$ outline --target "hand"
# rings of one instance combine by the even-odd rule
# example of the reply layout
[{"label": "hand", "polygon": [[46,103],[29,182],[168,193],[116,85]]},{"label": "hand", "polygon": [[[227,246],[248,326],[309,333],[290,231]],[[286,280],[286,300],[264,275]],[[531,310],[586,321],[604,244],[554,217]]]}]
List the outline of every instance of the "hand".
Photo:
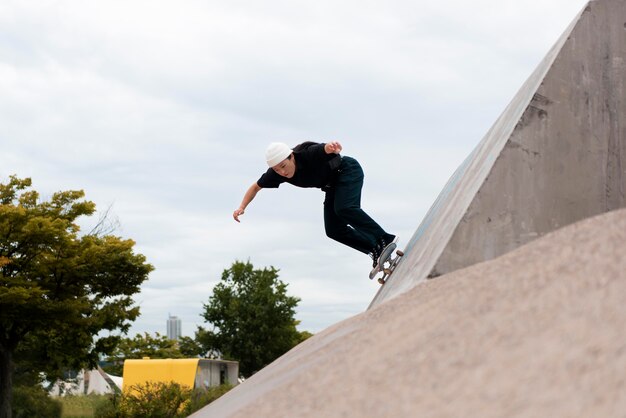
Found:
[{"label": "hand", "polygon": [[342,151],[342,147],[340,143],[336,141],[332,141],[325,144],[325,152],[328,154],[334,153],[337,154],[341,152]]},{"label": "hand", "polygon": [[233,212],[233,217],[235,221],[240,222],[239,217],[245,213],[244,209],[240,208],[239,208]]}]

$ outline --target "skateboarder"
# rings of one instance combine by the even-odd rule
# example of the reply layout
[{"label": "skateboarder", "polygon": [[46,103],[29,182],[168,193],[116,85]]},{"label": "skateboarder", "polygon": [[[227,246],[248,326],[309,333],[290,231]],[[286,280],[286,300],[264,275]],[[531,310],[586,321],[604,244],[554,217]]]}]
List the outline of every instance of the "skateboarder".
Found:
[{"label": "skateboarder", "polygon": [[239,208],[234,211],[233,218],[240,223],[239,217],[244,214],[246,208],[260,190],[267,188],[278,188],[282,183],[286,182],[298,187],[311,188],[318,188],[325,192],[324,211],[324,223],[327,236],[335,240],[370,256],[373,260],[373,267],[376,268],[381,254],[385,248],[396,240],[396,236],[386,232],[368,215],[361,208],[360,201],[364,177],[363,170],[356,159],[346,156],[341,156],[342,146],[338,141],[325,143],[303,142],[292,149],[283,143],[271,143],[266,151],[266,161],[270,168],[247,190]]}]

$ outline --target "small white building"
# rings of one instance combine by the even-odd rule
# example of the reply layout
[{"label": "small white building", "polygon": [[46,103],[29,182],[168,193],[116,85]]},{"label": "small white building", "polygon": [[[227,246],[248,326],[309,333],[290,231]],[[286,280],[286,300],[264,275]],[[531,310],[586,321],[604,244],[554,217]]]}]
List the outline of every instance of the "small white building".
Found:
[{"label": "small white building", "polygon": [[55,383],[50,391],[51,396],[79,395],[98,394],[111,394],[116,392],[120,392],[123,385],[123,381],[122,377],[114,376],[108,374],[98,366],[95,370],[82,370],[76,374],[76,378],[66,381],[59,380]]}]

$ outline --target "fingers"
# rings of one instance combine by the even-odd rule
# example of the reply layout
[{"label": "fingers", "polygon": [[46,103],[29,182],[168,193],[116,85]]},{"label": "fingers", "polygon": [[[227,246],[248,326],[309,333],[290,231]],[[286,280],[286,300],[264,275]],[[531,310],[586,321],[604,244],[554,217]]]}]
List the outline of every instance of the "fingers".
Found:
[{"label": "fingers", "polygon": [[244,213],[244,211],[240,209],[238,209],[233,212],[233,216],[234,220],[240,223],[239,216],[243,215]]},{"label": "fingers", "polygon": [[332,141],[328,143],[330,151],[333,153],[339,153],[342,149],[342,147],[340,143],[336,141]]}]

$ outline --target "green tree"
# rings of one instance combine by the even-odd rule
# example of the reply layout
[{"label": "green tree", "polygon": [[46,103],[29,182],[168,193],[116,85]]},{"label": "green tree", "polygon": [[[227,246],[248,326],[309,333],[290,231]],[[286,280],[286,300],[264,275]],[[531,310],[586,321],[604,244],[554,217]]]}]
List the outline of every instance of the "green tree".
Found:
[{"label": "green tree", "polygon": [[84,191],[64,191],[55,193],[48,201],[40,201],[38,192],[30,190],[31,180],[11,176],[7,184],[0,184],[0,418],[10,418],[14,365],[18,364],[23,371],[32,373],[45,372],[50,380],[56,377],[64,370],[95,366],[100,354],[109,354],[119,340],[118,336],[96,337],[102,330],[120,330],[126,333],[131,323],[139,314],[139,308],[134,305],[132,295],[138,292],[152,268],[143,255],[133,253],[134,242],[110,235],[100,234],[96,231],[82,235],[76,222],[79,217],[94,215],[95,204],[84,199]]},{"label": "green tree", "polygon": [[167,338],[167,336],[161,335],[157,332],[153,337],[148,333],[144,333],[144,335],[138,334],[133,338],[124,338],[120,340],[112,354],[107,360],[111,365],[104,368],[108,373],[122,377],[123,365],[125,359],[140,359],[146,357],[154,359],[173,358],[184,358],[184,356],[179,348],[177,341]]},{"label": "green tree", "polygon": [[193,358],[203,356],[205,353],[205,351],[201,344],[195,339],[190,337],[185,336],[181,336],[178,342],[178,346],[181,352],[185,358]]},{"label": "green tree", "polygon": [[287,295],[287,285],[278,279],[278,270],[272,267],[260,270],[254,269],[252,263],[234,262],[230,269],[224,270],[220,282],[215,287],[208,303],[204,305],[203,318],[213,326],[212,330],[199,329],[196,334],[207,352],[219,352],[226,358],[238,360],[240,365],[240,373],[244,376],[249,376],[274,360],[296,345],[304,337],[296,329],[297,322],[294,318],[296,306],[301,299]]},{"label": "green tree", "polygon": [[125,359],[140,359],[145,357],[149,357],[154,359],[173,358],[194,358],[202,356],[205,352],[203,346],[194,338],[183,336],[178,340],[172,340],[158,333],[153,336],[148,333],[138,334],[133,338],[124,338],[120,340],[112,354],[107,359],[108,364],[102,367],[106,372],[113,375],[122,376],[123,372],[123,364]]}]

